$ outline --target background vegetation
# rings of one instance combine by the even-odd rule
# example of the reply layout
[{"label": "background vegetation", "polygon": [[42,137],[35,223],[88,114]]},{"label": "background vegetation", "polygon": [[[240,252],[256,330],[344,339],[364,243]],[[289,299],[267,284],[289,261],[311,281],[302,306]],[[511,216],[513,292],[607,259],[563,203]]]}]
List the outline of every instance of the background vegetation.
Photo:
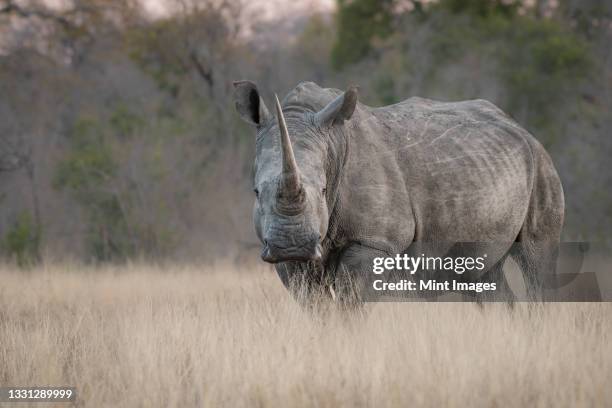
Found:
[{"label": "background vegetation", "polygon": [[25,266],[44,258],[76,258],[92,261],[120,261],[135,257],[194,260],[235,257],[257,246],[251,226],[251,167],[254,143],[252,131],[240,122],[231,105],[232,80],[248,78],[257,82],[269,101],[273,92],[284,93],[304,79],[334,88],[360,84],[362,101],[372,105],[390,104],[415,95],[443,100],[483,98],[493,101],[529,130],[549,149],[563,180],[567,205],[566,239],[584,239],[610,242],[612,223],[612,178],[609,165],[612,145],[612,4],[605,0],[437,0],[339,0],[333,12],[283,16],[277,21],[259,18],[256,7],[239,1],[169,1],[166,13],[152,17],[130,0],[72,0],[54,9],[44,2],[0,0],[0,250],[3,256]]}]

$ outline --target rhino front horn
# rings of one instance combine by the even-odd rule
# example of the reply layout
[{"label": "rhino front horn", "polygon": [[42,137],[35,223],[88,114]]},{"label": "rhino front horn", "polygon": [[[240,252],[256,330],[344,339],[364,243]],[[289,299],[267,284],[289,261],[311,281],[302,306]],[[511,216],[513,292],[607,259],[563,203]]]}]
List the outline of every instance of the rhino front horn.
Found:
[{"label": "rhino front horn", "polygon": [[289,135],[285,120],[279,100],[275,93],[276,110],[280,133],[280,137],[282,161],[282,187],[287,194],[291,196],[297,195],[301,191],[301,186],[299,170],[296,162]]}]

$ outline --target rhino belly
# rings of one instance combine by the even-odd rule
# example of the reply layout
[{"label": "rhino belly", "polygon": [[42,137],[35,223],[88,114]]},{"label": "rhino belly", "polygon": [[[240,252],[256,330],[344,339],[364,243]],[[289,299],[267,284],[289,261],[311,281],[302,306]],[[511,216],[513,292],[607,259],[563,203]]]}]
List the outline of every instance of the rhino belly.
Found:
[{"label": "rhino belly", "polygon": [[427,241],[470,242],[514,242],[523,224],[528,208],[532,182],[532,166],[531,152],[527,144],[519,139],[503,140],[489,137],[485,138],[459,141],[439,148],[422,160],[424,164],[419,182],[411,188],[411,193],[416,221],[416,239]]}]

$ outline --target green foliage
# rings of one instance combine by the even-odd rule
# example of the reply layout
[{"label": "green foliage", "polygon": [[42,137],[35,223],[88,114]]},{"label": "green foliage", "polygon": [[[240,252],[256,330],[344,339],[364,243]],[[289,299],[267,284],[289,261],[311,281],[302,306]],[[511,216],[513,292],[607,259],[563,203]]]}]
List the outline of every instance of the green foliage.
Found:
[{"label": "green foliage", "polygon": [[337,39],[331,54],[332,64],[337,70],[349,64],[357,62],[366,56],[372,49],[372,42],[377,38],[387,38],[392,32],[392,12],[393,0],[338,0],[337,25]]},{"label": "green foliage", "polygon": [[[68,190],[85,211],[89,222],[89,239],[88,245],[92,256],[98,260],[106,260],[126,257],[133,252],[133,246],[130,241],[128,232],[127,221],[120,205],[118,193],[112,189],[116,173],[117,165],[114,161],[105,128],[102,124],[92,119],[84,118],[75,123],[69,135],[70,149],[57,166],[54,181],[55,188]],[[123,113],[119,115],[111,115],[116,120],[111,120],[112,127],[124,130],[129,127],[124,117],[131,117]]]},{"label": "green foliage", "polygon": [[[151,124],[147,123],[124,104],[120,103],[108,115],[107,120],[84,117],[76,121],[68,135],[69,147],[55,168],[54,185],[57,189],[67,191],[79,205],[86,219],[87,231],[86,248],[90,257],[96,261],[123,260],[136,255],[161,256],[173,246],[172,232],[162,222],[162,215],[166,209],[163,202],[146,202],[140,193],[143,182],[153,186],[163,182],[167,171],[164,161],[164,139],[178,136],[186,128],[176,118],[163,117]],[[135,177],[125,170],[135,158],[130,156],[134,147],[138,153],[139,166]],[[141,213],[158,214],[146,217]]]},{"label": "green foliage", "polygon": [[113,129],[119,136],[127,137],[135,132],[144,126],[144,120],[139,116],[134,113],[124,104],[119,104],[111,114],[109,123]]},{"label": "green foliage", "polygon": [[550,126],[556,122],[555,117],[564,101],[591,72],[592,64],[588,46],[580,37],[553,21],[538,21],[524,17],[518,24],[510,26],[508,31],[502,34],[508,37],[509,48],[501,49],[499,53],[502,79],[505,81],[508,92],[507,109],[513,113],[529,107],[529,111],[525,117],[526,124],[544,131],[540,133],[547,144],[554,143],[555,135],[546,131]]},{"label": "green foliage", "polygon": [[160,88],[175,96],[179,93],[181,79],[187,75],[189,71],[189,66],[187,62],[182,60],[175,52],[176,43],[172,45],[168,43],[176,39],[176,33],[179,28],[177,20],[169,19],[158,21],[140,29],[129,31],[126,36],[131,57],[155,80]]},{"label": "green foliage", "polygon": [[122,260],[135,255],[136,249],[129,230],[127,220],[119,201],[119,196],[108,194],[90,198],[86,204],[89,214],[89,236],[88,245],[90,254],[96,261]]},{"label": "green foliage", "polygon": [[41,233],[40,229],[34,222],[28,212],[21,212],[4,237],[1,243],[2,250],[9,257],[14,259],[20,267],[26,267],[36,263],[40,260],[40,245]]},{"label": "green foliage", "polygon": [[455,14],[460,14],[465,13],[484,18],[489,18],[493,16],[498,16],[511,17],[516,15],[521,2],[516,0],[512,1],[496,0],[441,0],[438,5],[440,8],[448,10]]},{"label": "green foliage", "polygon": [[394,103],[397,99],[394,88],[393,76],[384,74],[379,76],[374,83],[374,91],[380,100],[380,104],[384,105],[388,105]]},{"label": "green foliage", "polygon": [[116,166],[112,159],[112,155],[109,147],[105,140],[103,130],[98,122],[92,119],[81,119],[75,123],[69,137],[71,148],[69,154],[59,162],[55,176],[54,185],[58,188],[67,188],[79,193],[86,193],[113,177]]},{"label": "green foliage", "polygon": [[[419,79],[421,88],[435,97],[440,93],[444,98],[463,99],[482,97],[472,89],[483,89],[475,82],[488,80],[503,88],[503,98],[495,102],[517,119],[549,146],[557,142],[560,131],[556,116],[561,108],[568,109],[567,99],[571,97],[593,70],[592,55],[588,43],[578,34],[559,21],[551,19],[539,20],[526,13],[517,13],[518,4],[501,1],[477,0],[462,1],[444,0],[427,9],[425,18],[413,12],[401,17],[401,31],[389,37],[383,48],[382,56],[374,76],[373,88],[377,94],[376,100],[389,104],[399,92],[396,88],[398,83],[409,83],[410,79],[403,79],[404,75],[410,77],[415,61],[410,61],[404,50],[409,49],[415,32],[428,33],[418,49],[418,58],[428,61]],[[474,83],[463,81],[447,82],[445,77],[455,66]],[[472,68],[490,74],[489,78],[477,76],[470,77],[469,73]],[[397,64],[397,58],[403,58],[405,63]],[[575,105],[578,110],[578,98],[574,97]]]},{"label": "green foliage", "polygon": [[557,12],[558,16],[564,20],[569,21],[576,31],[591,39],[595,39],[598,34],[604,34],[609,28],[612,21],[612,3],[608,0],[559,0]]},{"label": "green foliage", "polygon": [[309,18],[309,19],[298,39],[297,45],[301,53],[304,53],[310,57],[316,57],[320,60],[322,56],[326,56],[326,54],[321,55],[321,51],[325,50],[328,45],[330,37],[334,34],[332,25],[320,14],[315,14]]},{"label": "green foliage", "polygon": [[[338,0],[337,23],[337,38],[331,54],[332,63],[336,70],[357,62],[370,54],[374,47],[375,40],[387,38],[394,33],[395,28],[393,22],[403,2],[396,0]],[[448,11],[452,14],[469,14],[481,18],[488,18],[501,17],[510,18],[516,16],[520,5],[520,1],[491,0],[442,0],[428,8],[431,9],[426,12],[421,1],[413,2],[413,13],[421,18],[442,11]]]},{"label": "green foliage", "polygon": [[299,69],[303,72],[295,72],[305,80],[313,80],[316,82],[322,82],[329,77],[331,64],[329,58],[334,43],[335,31],[333,23],[322,15],[318,14],[314,14],[308,20],[302,32],[296,41],[295,48],[296,58],[300,63]]}]

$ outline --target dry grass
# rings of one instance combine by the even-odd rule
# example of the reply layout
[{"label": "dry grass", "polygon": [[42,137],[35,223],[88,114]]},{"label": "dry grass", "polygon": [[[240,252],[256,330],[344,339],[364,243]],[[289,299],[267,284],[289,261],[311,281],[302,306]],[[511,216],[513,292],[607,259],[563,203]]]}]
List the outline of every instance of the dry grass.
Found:
[{"label": "dry grass", "polygon": [[612,404],[612,304],[554,304],[530,309],[519,304],[512,313],[503,305],[487,305],[483,310],[471,304],[374,304],[364,318],[333,313],[322,320],[299,309],[269,269],[241,273],[226,267],[203,269],[184,267],[162,268],[133,265],[128,267],[95,269],[72,266],[48,266],[26,273],[0,266],[0,385],[74,385],[78,389],[80,406],[103,407],[280,406],[372,406],[376,407],[501,406],[603,406]]}]

